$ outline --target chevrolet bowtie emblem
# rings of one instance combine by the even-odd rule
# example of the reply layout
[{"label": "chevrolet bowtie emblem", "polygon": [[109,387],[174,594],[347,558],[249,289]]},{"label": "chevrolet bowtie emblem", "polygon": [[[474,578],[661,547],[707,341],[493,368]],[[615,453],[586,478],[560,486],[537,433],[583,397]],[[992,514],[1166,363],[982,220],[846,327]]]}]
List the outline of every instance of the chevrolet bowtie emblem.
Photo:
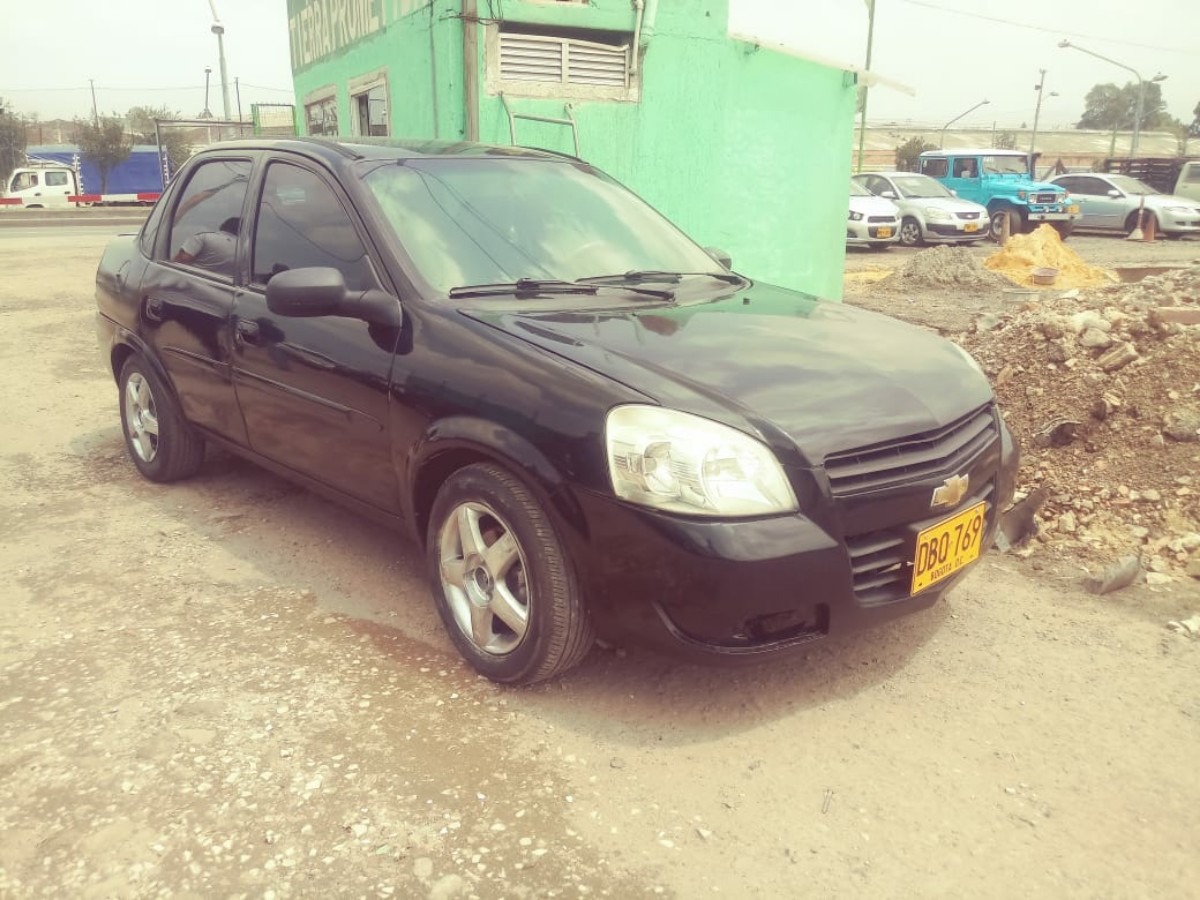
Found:
[{"label": "chevrolet bowtie emblem", "polygon": [[969,487],[969,474],[947,478],[942,485],[934,489],[931,502],[931,508],[952,507],[958,504],[967,494]]}]

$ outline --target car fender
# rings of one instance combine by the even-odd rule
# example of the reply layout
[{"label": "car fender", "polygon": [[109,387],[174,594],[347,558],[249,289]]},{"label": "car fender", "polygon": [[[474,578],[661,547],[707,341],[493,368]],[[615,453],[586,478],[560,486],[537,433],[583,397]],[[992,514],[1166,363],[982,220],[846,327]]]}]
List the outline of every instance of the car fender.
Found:
[{"label": "car fender", "polygon": [[[563,475],[533,443],[509,427],[487,419],[462,415],[432,421],[410,453],[407,462],[407,497],[409,501],[409,520],[418,539],[424,541],[428,512],[438,488],[445,478],[458,467],[457,459],[465,464],[486,459],[505,467],[521,478],[564,523],[579,534],[586,531],[584,516]],[[431,474],[435,483],[428,483]],[[446,467],[441,463],[452,460]]]},{"label": "car fender", "polygon": [[[115,381],[120,379],[120,368],[124,363],[124,359],[131,355],[137,355],[146,362],[163,383],[168,386],[177,403],[179,399],[175,394],[175,387],[166,369],[147,343],[135,333],[101,313],[97,313],[113,325],[113,336],[107,351],[107,360]],[[118,357],[121,361],[117,363]]]}]

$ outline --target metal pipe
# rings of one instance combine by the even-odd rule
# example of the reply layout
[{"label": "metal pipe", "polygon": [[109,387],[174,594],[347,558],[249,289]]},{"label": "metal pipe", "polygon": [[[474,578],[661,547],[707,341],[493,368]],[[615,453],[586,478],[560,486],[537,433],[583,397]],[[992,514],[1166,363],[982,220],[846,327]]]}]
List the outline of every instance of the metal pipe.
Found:
[{"label": "metal pipe", "polygon": [[[867,104],[867,97],[869,88],[865,81],[862,86],[862,102],[860,112],[860,131],[856,172],[862,172],[864,163],[865,141],[865,128]],[[865,68],[868,73],[871,65],[876,4],[874,0],[868,0],[867,4],[869,17],[868,30],[868,38],[865,63]]]},{"label": "metal pipe", "polygon": [[944,139],[946,130],[953,124],[975,110],[991,102],[987,99],[983,100],[946,123],[941,130],[941,134],[939,144],[939,148],[944,148]]},{"label": "metal pipe", "polygon": [[463,50],[465,110],[465,136],[467,141],[475,142],[479,140],[478,43],[478,21],[476,0],[461,0],[461,19],[463,31]]},{"label": "metal pipe", "polygon": [[645,4],[644,0],[633,0],[634,6],[636,13],[632,54],[632,58],[630,66],[630,75],[636,75],[638,71],[640,55],[641,55],[641,33],[645,9]]}]

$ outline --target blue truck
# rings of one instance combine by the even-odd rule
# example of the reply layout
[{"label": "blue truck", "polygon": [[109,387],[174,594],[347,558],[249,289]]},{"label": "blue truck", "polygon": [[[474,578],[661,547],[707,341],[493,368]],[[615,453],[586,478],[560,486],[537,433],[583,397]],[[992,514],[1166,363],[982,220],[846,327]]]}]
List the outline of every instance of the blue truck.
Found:
[{"label": "blue truck", "polygon": [[[102,181],[99,169],[76,146],[61,144],[33,146],[26,148],[27,164],[14,170],[7,179],[0,202],[28,208],[44,208],[63,207],[81,202],[96,203],[151,203],[163,191],[164,178],[159,148],[154,145],[135,145],[127,159],[109,171],[106,185]],[[78,197],[88,197],[86,201],[72,200]]]},{"label": "blue truck", "polygon": [[1006,219],[1010,234],[1022,233],[1044,223],[1050,223],[1064,240],[1070,235],[1080,214],[1080,208],[1061,186],[1038,181],[1031,173],[1029,154],[1014,150],[986,149],[928,150],[919,156],[920,171],[938,181],[964,199],[976,202],[987,207],[993,236],[998,238]]}]

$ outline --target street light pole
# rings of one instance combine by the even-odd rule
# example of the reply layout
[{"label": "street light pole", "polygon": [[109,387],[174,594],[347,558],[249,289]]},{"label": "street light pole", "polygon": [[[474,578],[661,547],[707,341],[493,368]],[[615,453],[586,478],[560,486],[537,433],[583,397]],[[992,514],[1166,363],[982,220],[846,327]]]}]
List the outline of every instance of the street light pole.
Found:
[{"label": "street light pole", "polygon": [[217,36],[219,59],[219,65],[222,91],[224,119],[229,122],[231,118],[231,108],[228,76],[223,44],[224,27],[221,23],[217,14],[214,0],[209,0],[210,9],[213,17],[213,23],[210,30]]},{"label": "street light pole", "polygon": [[1034,86],[1037,93],[1037,99],[1031,137],[1029,154],[1032,162],[1036,140],[1043,94],[1044,83],[1047,69],[1040,69],[1040,78],[1038,84]]},{"label": "street light pole", "polygon": [[990,103],[989,99],[984,99],[967,110],[949,121],[941,130],[939,148],[944,148],[944,139],[946,131],[951,125],[982,106]]},{"label": "street light pole", "polygon": [[[860,112],[860,132],[856,171],[862,172],[864,163],[865,129],[867,102],[869,87],[864,83],[862,90],[862,100]],[[865,0],[868,11],[868,36],[865,65],[865,74],[869,75],[872,57],[873,37],[876,0]]]},{"label": "street light pole", "polygon": [[[1095,52],[1083,48],[1065,39],[1059,42],[1058,47],[1075,49],[1079,51],[1112,64],[1133,74],[1137,80],[1137,92],[1130,150],[1130,157],[1137,155],[1144,104],[1145,81],[1137,70],[1129,66]],[[1166,76],[1159,74],[1151,80],[1157,82],[1165,80]]]}]

